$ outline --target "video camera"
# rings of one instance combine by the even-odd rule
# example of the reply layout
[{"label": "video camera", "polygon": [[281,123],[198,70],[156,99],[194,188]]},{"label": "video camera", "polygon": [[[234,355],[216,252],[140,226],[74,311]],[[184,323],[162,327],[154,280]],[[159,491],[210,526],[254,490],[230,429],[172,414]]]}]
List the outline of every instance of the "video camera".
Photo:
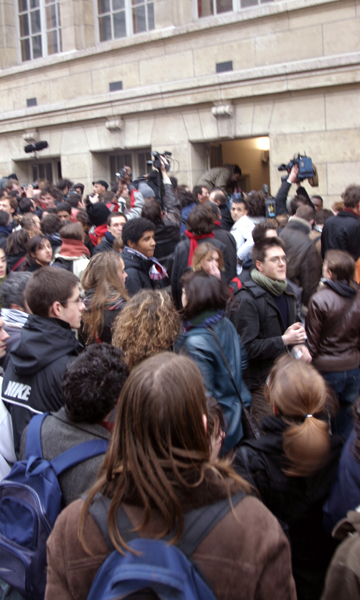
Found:
[{"label": "video camera", "polygon": [[166,160],[165,168],[167,173],[170,169],[171,165],[171,159],[172,153],[168,151],[166,151],[162,153],[156,152],[158,151],[153,151],[152,154],[153,160],[147,161],[147,164],[153,166],[151,167],[158,169],[160,172],[161,168],[161,156],[165,158]]},{"label": "video camera", "polygon": [[310,179],[316,177],[316,170],[312,162],[312,159],[304,154],[301,156],[299,152],[287,165],[283,164],[278,167],[278,171],[287,171],[289,174],[294,164],[299,166],[298,180],[302,181],[305,179]]}]

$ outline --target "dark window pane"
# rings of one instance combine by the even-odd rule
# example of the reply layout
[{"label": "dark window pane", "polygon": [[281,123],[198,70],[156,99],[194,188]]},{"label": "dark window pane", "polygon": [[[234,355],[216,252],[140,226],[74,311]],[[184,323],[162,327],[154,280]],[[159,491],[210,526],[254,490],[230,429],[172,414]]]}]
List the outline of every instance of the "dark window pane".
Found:
[{"label": "dark window pane", "polygon": [[39,0],[30,0],[30,8],[33,9],[39,7]]},{"label": "dark window pane", "polygon": [[221,13],[225,12],[232,11],[233,7],[232,4],[232,0],[216,0],[216,7],[217,13]]},{"label": "dark window pane", "polygon": [[27,10],[27,0],[19,0],[19,12],[22,12]]},{"label": "dark window pane", "polygon": [[59,47],[58,51],[61,52],[62,52],[62,41],[61,30],[59,30],[58,33]]},{"label": "dark window pane", "polygon": [[133,9],[133,29],[134,33],[138,33],[146,31],[146,24],[145,7],[144,5]]},{"label": "dark window pane", "polygon": [[60,13],[60,6],[58,2],[56,6],[57,8],[57,22],[59,28],[61,26]]},{"label": "dark window pane", "polygon": [[38,58],[42,56],[41,37],[40,35],[32,38],[32,42],[33,58]]},{"label": "dark window pane", "polygon": [[113,14],[114,32],[114,39],[118,38],[127,36],[126,35],[125,11],[121,11],[123,12],[115,13]]},{"label": "dark window pane", "polygon": [[241,0],[241,7],[244,8],[252,6],[258,5],[258,0]]},{"label": "dark window pane", "polygon": [[115,162],[116,157],[114,156],[110,156],[110,177],[115,180],[115,173],[118,172],[116,168]]},{"label": "dark window pane", "polygon": [[29,29],[28,14],[23,14],[25,15],[20,16],[20,36],[23,37],[28,36],[29,34]]},{"label": "dark window pane", "polygon": [[112,0],[112,3],[113,11],[117,11],[123,9],[124,9],[124,0]]},{"label": "dark window pane", "polygon": [[39,33],[40,33],[41,29],[40,24],[40,12],[41,11],[37,10],[30,13],[31,17],[31,31],[32,35]]},{"label": "dark window pane", "polygon": [[150,30],[155,29],[154,10],[154,5],[152,1],[151,3],[149,3],[147,8],[148,10],[148,29]]},{"label": "dark window pane", "polygon": [[111,38],[111,25],[110,16],[106,16],[99,19],[100,37],[100,41],[104,41],[112,39]]},{"label": "dark window pane", "polygon": [[98,8],[99,14],[101,14],[106,13],[110,11],[110,0],[98,0]]},{"label": "dark window pane", "polygon": [[26,39],[21,41],[21,47],[22,57],[22,61],[26,61],[31,59],[30,44],[30,40],[28,39]]},{"label": "dark window pane", "polygon": [[52,31],[47,34],[48,48],[48,54],[53,54],[58,52],[59,51],[58,47],[57,32],[56,30]]},{"label": "dark window pane", "polygon": [[46,7],[46,24],[47,30],[53,29],[57,26],[57,22],[56,5],[52,4],[52,5]]},{"label": "dark window pane", "polygon": [[52,182],[52,164],[50,163],[46,163],[45,168],[46,166],[46,172],[45,177],[47,181]]},{"label": "dark window pane", "polygon": [[213,11],[213,0],[198,0],[198,16],[200,17],[204,17],[209,16],[214,14]]}]

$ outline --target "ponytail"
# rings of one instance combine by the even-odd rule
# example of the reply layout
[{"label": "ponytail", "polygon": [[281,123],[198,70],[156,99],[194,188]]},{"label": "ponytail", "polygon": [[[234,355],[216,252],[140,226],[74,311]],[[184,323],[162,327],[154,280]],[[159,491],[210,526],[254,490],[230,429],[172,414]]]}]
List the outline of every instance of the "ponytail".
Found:
[{"label": "ponytail", "polygon": [[284,354],[276,363],[270,374],[266,392],[268,401],[275,407],[277,413],[288,426],[283,435],[283,448],[287,463],[283,470],[287,475],[302,477],[314,475],[327,463],[330,453],[329,423],[323,419],[326,412],[327,390],[325,382],[321,375],[310,365],[302,361],[298,361]]}]

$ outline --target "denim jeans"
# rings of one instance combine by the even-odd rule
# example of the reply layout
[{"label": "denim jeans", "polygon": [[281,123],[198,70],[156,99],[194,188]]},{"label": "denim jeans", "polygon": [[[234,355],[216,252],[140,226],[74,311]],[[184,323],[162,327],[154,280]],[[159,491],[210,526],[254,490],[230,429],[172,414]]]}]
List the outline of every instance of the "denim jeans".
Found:
[{"label": "denim jeans", "polygon": [[322,373],[323,377],[330,386],[338,398],[340,406],[340,410],[334,421],[334,433],[337,433],[347,439],[347,438],[351,431],[353,423],[351,412],[353,403],[355,402],[359,395],[360,383],[360,368],[358,368],[348,371],[329,373]]}]

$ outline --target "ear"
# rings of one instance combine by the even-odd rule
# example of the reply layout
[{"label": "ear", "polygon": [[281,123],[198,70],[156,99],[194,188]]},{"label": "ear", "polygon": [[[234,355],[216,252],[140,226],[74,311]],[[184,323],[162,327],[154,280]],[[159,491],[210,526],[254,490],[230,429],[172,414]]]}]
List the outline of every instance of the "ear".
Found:
[{"label": "ear", "polygon": [[203,415],[203,423],[205,432],[207,432],[207,417],[204,413]]},{"label": "ear", "polygon": [[136,244],[134,244],[134,242],[132,240],[128,240],[127,245],[128,246],[133,249],[135,249]]},{"label": "ear", "polygon": [[56,318],[61,318],[62,310],[63,306],[57,301],[55,301],[49,309],[49,317]]},{"label": "ear", "polygon": [[263,266],[261,261],[256,260],[255,262],[255,266],[256,268],[259,272],[263,273]]}]

